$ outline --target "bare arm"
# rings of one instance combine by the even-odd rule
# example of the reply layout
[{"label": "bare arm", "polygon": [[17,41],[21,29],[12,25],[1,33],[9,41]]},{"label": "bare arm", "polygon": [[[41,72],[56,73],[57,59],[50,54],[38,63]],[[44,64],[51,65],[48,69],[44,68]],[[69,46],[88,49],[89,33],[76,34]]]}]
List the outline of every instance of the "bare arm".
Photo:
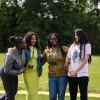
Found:
[{"label": "bare arm", "polygon": [[46,60],[44,59],[42,59],[42,67],[46,62]]},{"label": "bare arm", "polygon": [[63,67],[64,70],[69,70],[70,58],[68,58],[67,56],[66,61]]},{"label": "bare arm", "polygon": [[71,72],[71,76],[74,77],[76,77],[77,72],[82,68],[83,68],[85,64],[86,64],[89,58],[90,54],[86,54],[85,57],[81,62],[77,68]]},{"label": "bare arm", "polygon": [[67,57],[66,61],[64,65],[64,67],[68,67],[70,63],[70,58]]},{"label": "bare arm", "polygon": [[46,62],[46,55],[45,50],[42,55],[42,67]]}]

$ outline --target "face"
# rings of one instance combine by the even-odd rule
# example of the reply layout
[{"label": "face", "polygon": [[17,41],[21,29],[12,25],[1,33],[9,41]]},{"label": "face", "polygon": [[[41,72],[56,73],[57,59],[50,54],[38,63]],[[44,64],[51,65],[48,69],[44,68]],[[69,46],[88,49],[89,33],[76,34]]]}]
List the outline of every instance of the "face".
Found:
[{"label": "face", "polygon": [[79,42],[79,38],[77,34],[75,32],[75,37],[74,37],[76,42],[78,43]]},{"label": "face", "polygon": [[27,46],[26,41],[24,38],[20,44],[19,43],[19,48],[22,49],[26,49]]},{"label": "face", "polygon": [[34,46],[35,45],[37,40],[35,35],[32,35],[31,41],[31,45]]},{"label": "face", "polygon": [[54,35],[52,35],[50,39],[50,42],[52,46],[57,46],[58,42],[58,40],[56,36]]}]

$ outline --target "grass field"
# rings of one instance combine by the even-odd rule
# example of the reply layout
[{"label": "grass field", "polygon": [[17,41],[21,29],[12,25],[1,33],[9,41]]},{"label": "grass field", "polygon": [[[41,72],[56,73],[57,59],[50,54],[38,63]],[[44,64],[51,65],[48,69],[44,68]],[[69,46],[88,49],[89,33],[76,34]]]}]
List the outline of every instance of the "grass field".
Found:
[{"label": "grass field", "polygon": [[[89,77],[89,83],[88,92],[96,93],[100,93],[100,54],[99,56],[93,55],[92,58],[92,62],[90,66],[89,67],[89,75],[90,79]],[[41,77],[40,78],[39,91],[48,91],[48,64],[45,64],[43,67],[43,73]],[[19,75],[19,88],[18,86],[19,90],[26,90],[23,80],[22,75]],[[4,65],[3,64],[4,56],[5,54],[0,53],[0,66]],[[0,90],[3,90],[3,88],[1,80],[0,81]],[[67,93],[68,91],[68,85],[67,87]],[[49,99],[44,99],[47,100]]]},{"label": "grass field", "polygon": [[[15,98],[15,100],[26,100],[26,95],[24,94],[17,94]],[[38,96],[38,100],[49,100],[49,96],[48,95],[44,95],[40,94]],[[89,97],[88,100],[100,100],[100,98]],[[65,100],[70,100],[70,97],[69,96],[65,96]],[[77,99],[78,100],[80,100],[79,96]],[[1,95],[1,94],[0,93],[0,95]]]},{"label": "grass field", "polygon": [[[40,95],[39,93],[38,98],[38,100],[49,100],[49,97],[46,95]],[[26,96],[25,98],[25,95],[21,95],[23,94],[19,95],[16,95],[16,100],[22,100],[23,97],[23,100],[25,100]],[[88,100],[100,100],[100,98],[88,98]],[[67,96],[66,95],[65,100],[70,100],[69,96]],[[78,100],[80,100],[79,96],[77,99]]]}]

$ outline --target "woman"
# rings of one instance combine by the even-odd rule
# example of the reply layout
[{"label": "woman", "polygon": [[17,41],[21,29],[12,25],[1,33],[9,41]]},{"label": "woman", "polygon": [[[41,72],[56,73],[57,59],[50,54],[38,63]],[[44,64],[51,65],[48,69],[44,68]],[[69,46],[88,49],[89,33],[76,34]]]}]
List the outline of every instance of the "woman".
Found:
[{"label": "woman", "polygon": [[88,86],[88,79],[89,81],[88,72],[88,63],[91,63],[91,45],[88,40],[88,38],[87,38],[85,33],[83,29],[76,29],[74,33],[74,42],[69,49],[67,56],[68,58],[68,62],[70,59],[70,63],[68,75],[69,86],[70,96],[70,100],[76,100],[77,98],[78,87],[79,85],[80,93],[80,100],[88,100],[87,94]]},{"label": "woman", "polygon": [[57,96],[58,93],[58,100],[64,100],[67,83],[67,68],[66,70],[62,68],[64,67],[63,66],[65,62],[66,58],[66,54],[68,50],[68,47],[65,47],[61,45],[60,36],[59,38],[58,34],[54,33],[50,35],[48,41],[48,49],[46,49],[43,53],[42,58],[42,62],[44,65],[47,61],[49,65],[48,67],[49,69],[49,74],[48,72],[49,78],[49,92],[50,100],[56,100]]},{"label": "woman", "polygon": [[11,36],[9,39],[9,41],[10,41],[15,44],[15,47],[13,47],[14,52],[12,53],[7,53],[5,57],[4,64],[1,70],[1,77],[5,91],[5,93],[0,100],[15,100],[15,96],[17,92],[18,88],[18,75],[23,73],[25,69],[24,64],[25,64],[26,56],[25,58],[25,53],[24,49],[26,48],[26,40],[24,38],[20,37]]},{"label": "woman", "polygon": [[42,72],[42,64],[40,60],[41,60],[41,53],[39,41],[38,37],[36,33],[29,31],[31,32],[28,32],[25,36],[26,41],[27,45],[27,49],[25,50],[26,52],[26,63],[25,65],[26,69],[23,75],[24,81],[26,86],[27,92],[27,100],[38,100],[38,92],[39,80],[39,76],[41,76]]}]

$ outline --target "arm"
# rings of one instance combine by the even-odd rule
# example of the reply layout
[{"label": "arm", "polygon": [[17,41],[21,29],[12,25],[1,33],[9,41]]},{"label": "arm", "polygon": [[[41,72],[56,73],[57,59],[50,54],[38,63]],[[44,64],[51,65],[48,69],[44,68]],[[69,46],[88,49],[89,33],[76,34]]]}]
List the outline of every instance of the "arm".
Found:
[{"label": "arm", "polygon": [[46,60],[42,58],[42,67],[46,62]]},{"label": "arm", "polygon": [[85,58],[84,58],[76,69],[72,71],[71,76],[74,77],[75,77],[77,73],[80,69],[84,67],[84,66],[88,61],[90,54],[85,54]]},{"label": "arm", "polygon": [[46,55],[45,50],[42,55],[42,67],[46,62]]},{"label": "arm", "polygon": [[64,70],[69,69],[70,60],[71,59],[67,57],[67,58],[63,67]]},{"label": "arm", "polygon": [[25,68],[23,67],[19,70],[12,69],[13,65],[13,64],[15,61],[11,55],[12,54],[8,54],[8,52],[5,58],[4,67],[4,73],[11,75],[18,75],[24,72]]},{"label": "arm", "polygon": [[83,60],[82,58],[82,60],[75,70],[72,72],[72,77],[75,77],[78,71],[84,67],[84,66],[88,61],[89,57],[91,54],[91,45],[92,44],[89,43],[85,44],[85,56]]},{"label": "arm", "polygon": [[[64,70],[66,70],[66,67],[68,69],[70,62],[70,58],[68,57],[66,57],[66,59],[65,63],[63,67]],[[69,48],[65,46],[63,46],[63,50],[67,53]],[[67,56],[67,55],[66,54],[66,56]]]},{"label": "arm", "polygon": [[64,65],[64,67],[68,67],[70,63],[70,58],[67,57],[66,61]]}]

